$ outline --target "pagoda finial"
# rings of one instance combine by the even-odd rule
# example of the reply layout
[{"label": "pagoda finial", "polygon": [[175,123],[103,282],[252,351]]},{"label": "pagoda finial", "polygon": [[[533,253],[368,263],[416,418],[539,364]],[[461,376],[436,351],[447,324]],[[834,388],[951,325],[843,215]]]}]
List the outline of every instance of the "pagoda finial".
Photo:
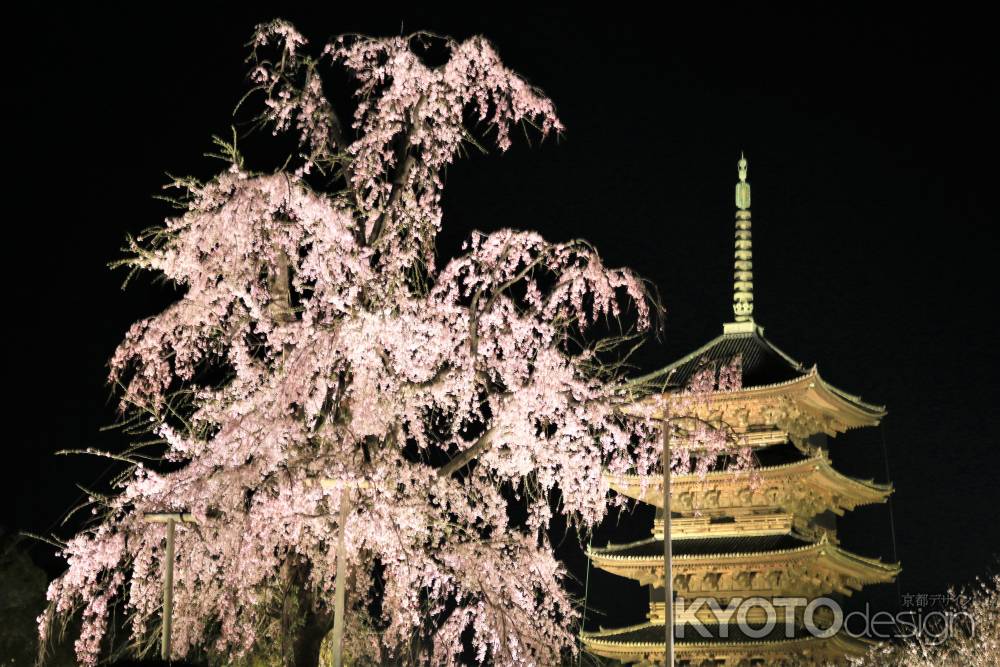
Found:
[{"label": "pagoda finial", "polygon": [[737,168],[739,179],[735,190],[736,218],[733,310],[736,323],[753,323],[753,276],[750,200],[750,185],[748,181],[748,162],[742,152]]},{"label": "pagoda finial", "polygon": [[741,157],[738,163],[738,171],[739,181],[736,187],[736,205],[739,210],[747,210],[750,206],[750,187],[747,181],[748,173],[748,162],[741,151]]}]

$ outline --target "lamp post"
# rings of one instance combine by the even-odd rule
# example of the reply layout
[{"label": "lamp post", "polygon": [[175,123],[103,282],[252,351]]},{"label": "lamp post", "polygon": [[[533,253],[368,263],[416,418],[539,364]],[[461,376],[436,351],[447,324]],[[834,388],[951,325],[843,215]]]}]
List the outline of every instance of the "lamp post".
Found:
[{"label": "lamp post", "polygon": [[343,667],[343,639],[345,623],[346,589],[345,526],[349,508],[349,493],[352,488],[364,488],[368,486],[367,482],[363,480],[346,481],[329,479],[322,479],[321,484],[324,489],[335,489],[340,491],[339,508],[339,521],[337,542],[338,546],[335,580],[335,599],[333,636],[333,667]]},{"label": "lamp post", "polygon": [[147,523],[166,523],[166,550],[164,560],[163,600],[162,612],[161,659],[169,662],[171,653],[171,639],[173,595],[174,545],[175,523],[196,523],[195,517],[188,513],[146,513],[143,517]]},{"label": "lamp post", "polygon": [[664,400],[662,424],[663,451],[662,456],[663,480],[663,528],[664,550],[664,585],[665,653],[664,663],[666,667],[673,667],[673,620],[672,571],[671,519],[670,498],[671,467],[670,454],[670,433],[667,404]]},{"label": "lamp post", "polygon": [[[369,484],[363,480],[347,481],[328,479],[322,479],[321,486],[325,489],[335,489],[340,491],[339,507],[338,554],[335,578],[334,659],[334,667],[343,667],[343,643],[346,590],[345,580],[346,572],[345,545],[345,526],[349,508],[349,493],[352,488],[365,488]],[[161,660],[170,661],[172,620],[175,525],[179,523],[198,523],[191,513],[156,512],[144,514],[143,519],[148,523],[166,523],[166,548],[164,564],[161,651]]]}]

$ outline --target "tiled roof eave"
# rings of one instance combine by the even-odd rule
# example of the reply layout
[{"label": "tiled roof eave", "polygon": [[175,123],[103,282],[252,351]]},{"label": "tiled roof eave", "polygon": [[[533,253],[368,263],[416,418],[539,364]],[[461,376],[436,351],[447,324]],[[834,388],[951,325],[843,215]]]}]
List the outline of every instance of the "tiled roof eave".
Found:
[{"label": "tiled roof eave", "polygon": [[[882,493],[891,493],[894,488],[892,484],[883,484],[844,475],[835,469],[824,455],[820,455],[801,460],[783,464],[758,468],[751,471],[761,475],[773,476],[775,473],[792,472],[799,468],[806,472],[815,466],[819,466],[837,479],[842,480],[866,491],[876,491]],[[612,483],[618,482],[622,485],[636,484],[641,485],[642,477],[638,475],[626,475],[606,474],[605,479]],[[704,479],[718,480],[739,475],[748,476],[748,471],[713,471],[706,473]],[[694,477],[697,473],[692,473],[688,475],[679,475],[676,477]],[[879,502],[877,499],[870,502]],[[658,477],[655,483],[660,481]]]},{"label": "tiled roof eave", "polygon": [[[726,640],[706,641],[699,641],[675,640],[675,646],[694,649],[738,650],[745,647],[786,646],[797,644],[843,639],[840,634],[828,638],[812,637],[800,637],[766,640],[730,641]],[[664,627],[660,623],[645,623],[638,625],[593,632],[581,632],[581,639],[586,643],[596,646],[603,645],[609,648],[643,651],[653,651],[662,650],[665,642],[636,642],[616,641],[610,637],[653,627]]]},{"label": "tiled roof eave", "polygon": [[[863,557],[822,540],[815,543],[788,549],[762,551],[675,555],[671,559],[677,563],[756,558],[771,556],[785,556],[792,557],[804,555],[811,551],[821,551],[832,559],[840,558],[852,564],[880,571],[894,576],[902,570],[898,564],[884,563],[880,560]],[[592,549],[587,551],[587,556],[596,562],[604,561],[610,563],[630,563],[638,565],[651,560],[653,565],[662,562],[663,556],[638,556],[616,555],[601,549]],[[633,546],[659,541],[654,538],[631,543],[627,545],[615,545],[612,550],[624,550]],[[866,583],[875,583],[881,579],[869,579]]]},{"label": "tiled roof eave", "polygon": [[885,407],[865,402],[858,397],[841,390],[823,379],[818,370],[818,366],[813,366],[804,375],[781,382],[744,387],[734,390],[712,392],[708,397],[725,398],[723,399],[737,398],[746,394],[770,393],[783,389],[791,388],[798,384],[804,384],[808,382],[816,382],[838,399],[857,411],[866,413],[874,417],[883,417],[886,413]]},{"label": "tiled roof eave", "polygon": [[[767,384],[745,386],[738,389],[723,391],[715,391],[706,395],[707,399],[726,400],[732,400],[747,397],[751,397],[756,394],[776,393],[780,390],[792,388],[796,385],[810,381],[816,381],[839,400],[855,410],[873,418],[885,417],[886,411],[885,407],[865,402],[858,397],[837,388],[824,380],[820,375],[817,367],[814,366],[802,375],[788,380]],[[651,401],[657,399],[657,394],[642,400]],[[856,428],[855,425],[848,428]]]},{"label": "tiled roof eave", "polygon": [[[683,561],[717,560],[723,558],[741,558],[782,555],[795,555],[804,553],[810,550],[816,550],[828,544],[820,542],[787,549],[742,552],[735,552],[703,554],[672,555],[672,561]],[[647,560],[653,560],[662,561],[663,556],[621,556],[610,553],[606,549],[588,549],[588,557],[620,562],[639,562]],[[610,549],[617,551],[622,551],[628,548],[655,541],[663,541],[653,538],[622,545],[613,545]]]}]

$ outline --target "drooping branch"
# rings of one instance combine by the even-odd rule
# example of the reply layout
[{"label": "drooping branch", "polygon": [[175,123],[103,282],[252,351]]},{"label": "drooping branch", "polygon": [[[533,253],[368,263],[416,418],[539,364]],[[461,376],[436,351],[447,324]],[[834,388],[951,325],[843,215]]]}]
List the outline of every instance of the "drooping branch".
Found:
[{"label": "drooping branch", "polygon": [[409,129],[403,137],[399,151],[403,158],[397,158],[398,165],[390,179],[390,193],[386,203],[375,220],[366,242],[367,246],[376,246],[382,237],[387,219],[398,207],[409,180],[411,172],[418,161],[412,142],[419,132],[424,129],[420,115],[427,96],[422,96],[410,113]]},{"label": "drooping branch", "polygon": [[467,465],[492,445],[492,441],[497,432],[497,427],[489,429],[479,437],[474,444],[458,453],[446,464],[437,470],[438,477],[448,477]]}]

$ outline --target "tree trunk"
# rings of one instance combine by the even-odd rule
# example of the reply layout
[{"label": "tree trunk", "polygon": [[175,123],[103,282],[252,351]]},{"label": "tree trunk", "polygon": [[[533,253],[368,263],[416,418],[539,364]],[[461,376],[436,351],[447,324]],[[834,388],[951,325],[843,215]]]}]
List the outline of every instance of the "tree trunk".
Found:
[{"label": "tree trunk", "polygon": [[292,653],[287,667],[319,667],[322,642],[332,627],[332,619],[314,612],[306,612],[303,624],[297,628],[291,641]]},{"label": "tree trunk", "polygon": [[310,565],[303,560],[289,564],[288,575],[288,602],[285,606],[282,626],[285,636],[281,643],[285,648],[282,662],[284,667],[319,667],[322,642],[333,626],[333,615],[328,611],[324,602],[316,600],[309,582]]},{"label": "tree trunk", "polygon": [[267,307],[272,318],[277,322],[289,323],[295,321],[295,316],[291,301],[290,276],[291,263],[286,253],[279,251],[277,265],[268,277],[271,300]]}]

